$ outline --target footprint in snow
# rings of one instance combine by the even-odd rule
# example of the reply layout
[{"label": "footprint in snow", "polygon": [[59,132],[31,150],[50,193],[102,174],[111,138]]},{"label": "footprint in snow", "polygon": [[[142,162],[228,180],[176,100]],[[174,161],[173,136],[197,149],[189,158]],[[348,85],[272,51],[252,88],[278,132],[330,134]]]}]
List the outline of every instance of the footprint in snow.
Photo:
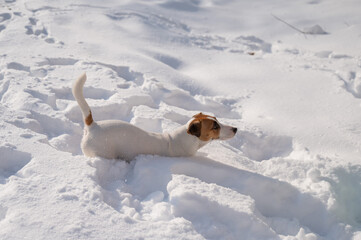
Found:
[{"label": "footprint in snow", "polygon": [[182,61],[172,56],[164,54],[158,53],[153,53],[155,54],[150,54],[154,59],[174,69],[179,69],[182,65]]},{"label": "footprint in snow", "polygon": [[218,97],[196,96],[198,97],[193,96],[187,91],[180,88],[176,88],[172,89],[159,82],[159,81],[153,78],[149,78],[151,79],[146,79],[142,87],[142,90],[148,93],[152,98],[158,106],[162,102],[170,106],[180,108],[191,111],[196,111],[209,112],[214,114],[217,116],[223,116],[227,118],[239,118],[241,117],[239,113],[232,111],[233,108],[232,103],[237,102],[233,99],[223,98]]},{"label": "footprint in snow", "polygon": [[42,93],[39,91],[31,89],[25,89],[24,92],[28,93],[34,98],[36,98],[40,100],[40,102],[44,103],[48,105],[53,109],[55,110],[57,109],[55,95],[53,94]]},{"label": "footprint in snow", "polygon": [[[100,99],[105,100],[106,100],[113,96],[113,95],[117,92],[104,89],[91,87],[92,86],[88,87],[84,86],[84,97],[86,98],[100,100]],[[72,94],[72,89],[69,87],[63,87],[61,88],[50,88],[50,92],[51,92],[55,95],[56,99],[57,99],[75,100]]]},{"label": "footprint in snow", "polygon": [[272,44],[268,43],[257,37],[253,36],[239,36],[232,41],[234,42],[242,45],[246,48],[244,50],[248,52],[260,51],[264,53],[271,53],[272,51]]},{"label": "footprint in snow", "polygon": [[239,54],[243,54],[247,53],[249,55],[253,55],[257,52],[264,53],[272,53],[272,44],[268,43],[257,37],[253,36],[240,36],[233,39],[228,39],[220,36],[202,35],[198,35],[194,34],[194,35],[187,37],[187,41],[193,45],[203,49],[210,50],[224,51],[228,51],[231,53]]},{"label": "footprint in snow", "polygon": [[7,69],[12,70],[21,71],[26,72],[30,74],[30,76],[39,78],[43,78],[47,76],[48,70],[47,70],[43,68],[31,68],[28,66],[22,64],[18,62],[11,62],[7,64]]},{"label": "footprint in snow", "polygon": [[2,24],[2,23],[6,23],[10,18],[11,20],[11,14],[7,13],[0,13],[0,32],[1,32],[6,29],[6,25]]},{"label": "footprint in snow", "polygon": [[[17,150],[16,151],[16,147],[2,146],[0,148],[0,184],[5,184],[7,179],[11,176],[14,175],[26,165],[30,162],[32,158],[31,154]],[[0,220],[1,218],[1,211],[0,213]]]},{"label": "footprint in snow", "polygon": [[20,71],[30,72],[30,67],[17,62],[11,62],[7,64],[7,69],[10,69]]},{"label": "footprint in snow", "polygon": [[54,38],[49,36],[49,32],[47,28],[42,24],[41,24],[39,20],[33,17],[30,17],[29,19],[29,23],[25,26],[26,32],[24,32],[28,35],[33,35],[39,38],[39,39],[43,39],[46,42],[50,44],[59,43],[57,44],[64,45],[64,43],[62,42],[57,42]]},{"label": "footprint in snow", "polygon": [[118,66],[104,63],[98,62],[96,63],[92,63],[95,64],[100,65],[100,66],[108,68],[112,70],[116,73],[118,77],[122,78],[127,81],[129,82],[133,82],[138,86],[139,86],[143,85],[144,81],[144,76],[143,74],[139,72],[133,71],[127,66]]},{"label": "footprint in snow", "polygon": [[37,63],[38,66],[48,66],[46,65],[53,66],[71,66],[78,62],[79,60],[71,58],[44,58],[46,59],[42,61]]},{"label": "footprint in snow", "polygon": [[147,26],[147,28],[154,28],[167,31],[174,32],[174,31],[184,33],[190,32],[190,28],[184,24],[167,17],[147,12],[133,11],[109,11],[106,15],[110,20],[114,21],[118,21],[120,22],[124,20],[128,20],[135,21]]},{"label": "footprint in snow", "polygon": [[4,81],[0,86],[0,102],[1,102],[4,95],[8,90],[10,85],[10,81],[8,80],[6,81]]},{"label": "footprint in snow", "polygon": [[6,216],[8,208],[1,205],[0,206],[0,222],[6,218]]},{"label": "footprint in snow", "polygon": [[74,123],[68,120],[64,120],[55,118],[32,111],[31,111],[26,118],[9,121],[7,122],[17,127],[30,130],[36,133],[46,135],[46,141],[44,142],[61,151],[69,152],[73,154],[80,154],[81,152],[79,143],[81,139],[82,135],[82,130]]},{"label": "footprint in snow", "polygon": [[343,81],[345,90],[352,94],[353,96],[357,98],[361,98],[361,76],[356,72],[351,71],[349,72],[336,72],[336,76],[342,81]]},{"label": "footprint in snow", "polygon": [[200,10],[199,4],[201,3],[198,1],[166,1],[160,4],[159,5],[164,8],[173,10],[189,12],[196,12]]}]

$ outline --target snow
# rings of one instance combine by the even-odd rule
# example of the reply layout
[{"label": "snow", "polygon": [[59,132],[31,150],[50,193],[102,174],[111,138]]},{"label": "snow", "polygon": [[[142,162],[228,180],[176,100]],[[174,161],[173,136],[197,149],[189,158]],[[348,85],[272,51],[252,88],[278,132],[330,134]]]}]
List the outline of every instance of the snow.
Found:
[{"label": "snow", "polygon": [[[361,151],[361,50],[360,46],[361,26],[359,2],[355,0],[253,1],[219,0],[90,1],[4,0],[0,5],[0,239],[253,239],[312,240],[316,239],[361,240]],[[153,132],[170,131],[187,122],[191,116],[202,111],[216,116],[222,122],[239,128],[237,135],[229,141],[214,141],[189,158],[176,158],[142,155],[130,162],[82,156],[80,145],[83,124],[80,110],[71,93],[72,82],[84,71],[89,77],[83,91],[96,120],[121,119]]]}]

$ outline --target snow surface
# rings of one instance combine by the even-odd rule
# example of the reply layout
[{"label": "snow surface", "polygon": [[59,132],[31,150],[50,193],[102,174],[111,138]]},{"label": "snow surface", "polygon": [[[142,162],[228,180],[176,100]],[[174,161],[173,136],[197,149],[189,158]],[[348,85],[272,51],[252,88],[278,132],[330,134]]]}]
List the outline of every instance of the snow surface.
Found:
[{"label": "snow surface", "polygon": [[[4,0],[0,5],[0,239],[301,239],[361,240],[361,121],[361,7],[358,0],[243,1],[229,0],[166,0],[98,1]],[[197,156],[189,158],[171,158],[155,156],[139,156],[129,164],[121,161],[85,157],[81,154],[80,143],[83,125],[80,110],[71,93],[72,82],[84,71],[89,76],[84,90],[95,120],[123,119],[149,131],[168,131],[188,121],[191,116],[201,111],[217,116],[222,121],[240,128],[235,138],[224,142],[213,142],[200,150]]]}]

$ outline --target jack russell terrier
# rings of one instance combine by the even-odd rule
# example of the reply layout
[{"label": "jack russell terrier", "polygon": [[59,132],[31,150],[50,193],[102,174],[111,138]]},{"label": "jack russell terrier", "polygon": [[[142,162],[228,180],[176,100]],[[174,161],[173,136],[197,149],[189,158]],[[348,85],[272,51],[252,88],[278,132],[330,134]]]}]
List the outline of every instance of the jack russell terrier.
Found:
[{"label": "jack russell terrier", "polygon": [[110,159],[122,159],[129,161],[140,154],[146,154],[176,157],[185,157],[192,156],[202,147],[212,140],[216,139],[223,140],[231,138],[236,134],[237,128],[221,124],[215,117],[210,116],[200,113],[194,116],[188,123],[169,133],[155,133],[147,132],[129,123],[118,120],[107,120],[94,122],[90,108],[83,95],[83,87],[86,80],[86,75],[84,72],[76,81],[73,87],[72,92],[81,109],[85,124],[84,129],[84,134],[81,143],[81,148],[84,154],[89,157],[93,157],[97,156]]}]

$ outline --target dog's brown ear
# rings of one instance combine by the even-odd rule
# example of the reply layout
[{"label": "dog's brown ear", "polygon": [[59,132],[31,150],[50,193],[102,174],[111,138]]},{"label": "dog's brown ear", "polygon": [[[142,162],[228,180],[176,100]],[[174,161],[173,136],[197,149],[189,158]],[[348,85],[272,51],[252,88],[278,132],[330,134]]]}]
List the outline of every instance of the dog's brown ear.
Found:
[{"label": "dog's brown ear", "polygon": [[193,118],[199,118],[203,116],[203,113],[201,112],[193,116]]},{"label": "dog's brown ear", "polygon": [[196,120],[192,122],[191,122],[188,128],[187,133],[191,135],[193,135],[197,137],[200,137],[201,135],[201,121],[197,120]]}]

